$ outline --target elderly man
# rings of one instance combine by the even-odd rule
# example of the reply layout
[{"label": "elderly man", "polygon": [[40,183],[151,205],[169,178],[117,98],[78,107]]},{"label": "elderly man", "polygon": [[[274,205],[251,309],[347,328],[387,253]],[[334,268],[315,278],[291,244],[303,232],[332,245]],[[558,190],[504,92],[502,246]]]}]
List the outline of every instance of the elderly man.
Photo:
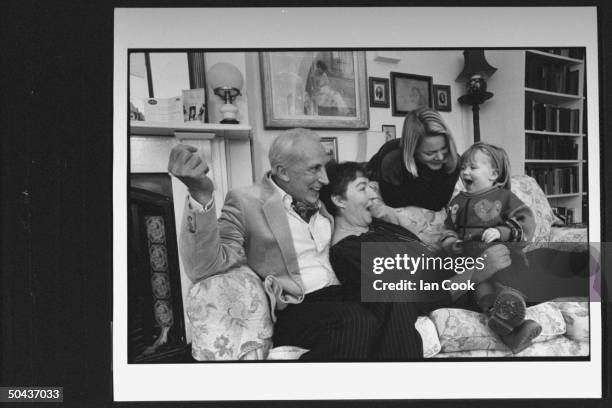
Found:
[{"label": "elderly man", "polygon": [[191,220],[188,230],[181,233],[182,254],[190,279],[194,282],[217,273],[223,273],[234,267],[246,264],[260,276],[271,301],[272,314],[275,321],[273,342],[275,346],[292,345],[311,350],[301,358],[321,361],[365,359],[376,330],[377,321],[371,313],[356,302],[342,301],[339,282],[329,262],[328,256],[334,220],[319,201],[319,189],[328,183],[325,167],[328,158],[317,134],[310,130],[298,128],[284,131],[272,143],[269,153],[271,171],[258,183],[252,186],[231,191],[227,195],[221,216],[217,222],[214,209],[213,184],[207,176],[208,167],[192,146],[178,145],[170,153],[169,172],[181,180],[190,191],[189,207]]}]

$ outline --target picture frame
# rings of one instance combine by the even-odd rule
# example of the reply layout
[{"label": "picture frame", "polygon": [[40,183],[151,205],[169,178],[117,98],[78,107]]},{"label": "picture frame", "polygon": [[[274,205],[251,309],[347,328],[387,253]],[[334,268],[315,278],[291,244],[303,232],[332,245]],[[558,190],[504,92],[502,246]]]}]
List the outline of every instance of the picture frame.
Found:
[{"label": "picture frame", "polygon": [[392,116],[404,116],[411,111],[424,106],[432,108],[432,77],[398,72],[390,72],[392,91]]},{"label": "picture frame", "polygon": [[449,85],[433,85],[432,89],[433,89],[434,108],[438,111],[445,112],[451,112],[452,108],[451,103],[451,89]]},{"label": "picture frame", "polygon": [[397,138],[396,133],[396,126],[394,125],[382,125],[382,132],[385,133],[385,142],[392,140]]},{"label": "picture frame", "polygon": [[338,154],[338,148],[337,137],[324,137],[320,138],[321,145],[323,145],[328,156],[330,156],[332,160],[339,161]]},{"label": "picture frame", "polygon": [[369,77],[369,91],[370,107],[374,107],[389,108],[390,104],[389,99],[389,78]]},{"label": "picture frame", "polygon": [[367,99],[365,51],[351,51],[316,50],[312,51],[294,51],[260,52],[260,61],[263,99],[264,128],[285,128],[300,127],[318,129],[369,129],[369,111]]}]

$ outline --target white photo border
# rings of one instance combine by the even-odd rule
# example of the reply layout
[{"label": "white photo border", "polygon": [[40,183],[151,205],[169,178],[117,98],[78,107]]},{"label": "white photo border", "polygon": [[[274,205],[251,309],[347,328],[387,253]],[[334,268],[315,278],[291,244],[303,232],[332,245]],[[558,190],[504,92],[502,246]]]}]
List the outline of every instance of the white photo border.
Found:
[{"label": "white photo border", "polygon": [[[127,113],[128,49],[216,48],[220,49],[320,47],[374,48],[557,47],[586,46],[588,129],[589,155],[589,241],[600,241],[600,207],[599,114],[597,19],[597,7],[513,7],[469,8],[434,7],[428,8],[256,8],[161,9],[115,8],[114,69],[114,132],[113,193],[114,197],[113,282],[113,385],[115,401],[226,400],[399,399],[512,398],[602,398],[601,303],[591,303],[591,326],[590,361],[487,361],[388,363],[233,363],[140,365],[127,363],[127,183],[128,144]],[[482,25],[465,25],[463,21],[473,21],[476,16],[480,22],[495,22],[484,36]],[[436,21],[437,30],[431,30],[431,21]],[[393,27],[392,33],[379,27]]]}]

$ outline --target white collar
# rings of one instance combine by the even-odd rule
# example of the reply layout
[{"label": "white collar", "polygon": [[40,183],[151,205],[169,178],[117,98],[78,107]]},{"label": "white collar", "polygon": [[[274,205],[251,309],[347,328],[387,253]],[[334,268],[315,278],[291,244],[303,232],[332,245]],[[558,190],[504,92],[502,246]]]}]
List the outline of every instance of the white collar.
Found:
[{"label": "white collar", "polygon": [[[280,195],[281,197],[282,202],[287,204],[290,207],[293,202],[293,197],[279,186],[278,185],[274,180],[272,176],[272,174],[268,176],[271,183],[275,188]],[[317,205],[320,210],[321,207],[321,202],[322,201],[318,200]]]}]

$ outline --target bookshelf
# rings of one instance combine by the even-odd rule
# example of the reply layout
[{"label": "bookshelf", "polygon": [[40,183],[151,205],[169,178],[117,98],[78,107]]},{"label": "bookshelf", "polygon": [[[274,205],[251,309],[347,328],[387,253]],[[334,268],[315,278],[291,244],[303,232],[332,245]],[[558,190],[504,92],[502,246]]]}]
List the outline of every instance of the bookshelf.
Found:
[{"label": "bookshelf", "polygon": [[524,134],[525,146],[524,161],[525,173],[535,179],[543,190],[553,208],[565,217],[567,223],[579,223],[587,221],[587,175],[586,126],[584,114],[585,104],[585,85],[584,48],[555,48],[557,49],[525,50],[525,121]]}]

